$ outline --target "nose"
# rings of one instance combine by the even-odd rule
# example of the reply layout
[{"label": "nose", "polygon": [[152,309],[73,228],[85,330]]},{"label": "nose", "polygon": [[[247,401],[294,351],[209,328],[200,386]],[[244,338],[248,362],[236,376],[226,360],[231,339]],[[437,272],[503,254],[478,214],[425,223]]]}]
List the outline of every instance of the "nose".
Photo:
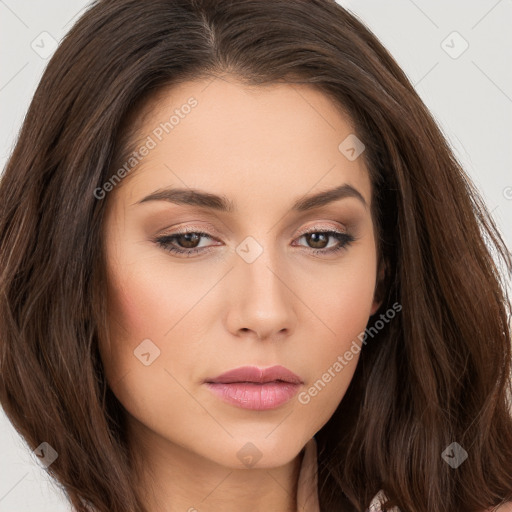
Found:
[{"label": "nose", "polygon": [[283,269],[276,256],[271,256],[270,251],[264,249],[260,256],[250,263],[242,257],[237,256],[235,260],[235,267],[230,274],[226,292],[230,295],[227,301],[228,309],[226,321],[228,330],[234,335],[240,337],[252,337],[262,340],[268,339],[275,340],[289,336],[295,331],[297,320],[297,307],[298,299],[294,291],[294,285],[289,269]]}]

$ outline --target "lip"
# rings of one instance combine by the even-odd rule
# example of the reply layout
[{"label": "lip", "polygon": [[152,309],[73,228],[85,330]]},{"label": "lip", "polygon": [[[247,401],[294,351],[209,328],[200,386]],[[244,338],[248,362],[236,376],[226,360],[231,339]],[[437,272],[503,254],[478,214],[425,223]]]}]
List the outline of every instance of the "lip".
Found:
[{"label": "lip", "polygon": [[217,396],[226,402],[241,408],[253,410],[267,410],[277,408],[290,400],[298,391],[303,382],[301,378],[283,366],[277,365],[272,367],[262,369],[254,366],[245,366],[228,371],[214,378],[205,379],[204,384]]},{"label": "lip", "polygon": [[204,379],[208,383],[220,383],[227,384],[244,382],[257,383],[264,383],[277,381],[281,381],[296,384],[303,384],[301,378],[285,367],[280,365],[276,365],[268,368],[260,368],[253,366],[245,366],[230,370],[216,377]]}]

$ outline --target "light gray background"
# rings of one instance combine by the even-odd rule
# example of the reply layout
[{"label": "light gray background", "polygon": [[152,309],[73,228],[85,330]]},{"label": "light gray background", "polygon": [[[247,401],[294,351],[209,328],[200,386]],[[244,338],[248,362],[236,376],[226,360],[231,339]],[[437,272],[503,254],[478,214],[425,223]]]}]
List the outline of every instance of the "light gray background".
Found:
[{"label": "light gray background", "polygon": [[[512,151],[512,81],[510,28],[512,15],[512,0],[435,0],[340,0],[341,4],[351,10],[376,34],[402,67],[437,120],[459,159],[478,187],[503,234],[508,246],[512,247]],[[0,0],[0,169],[4,167],[33,94],[47,62],[45,52],[52,54],[51,37],[59,42],[89,3],[81,0],[68,0],[37,2],[25,0]],[[0,512],[61,512],[69,509],[58,489],[35,462],[31,452],[0,410]],[[448,225],[438,229],[450,229]]]}]

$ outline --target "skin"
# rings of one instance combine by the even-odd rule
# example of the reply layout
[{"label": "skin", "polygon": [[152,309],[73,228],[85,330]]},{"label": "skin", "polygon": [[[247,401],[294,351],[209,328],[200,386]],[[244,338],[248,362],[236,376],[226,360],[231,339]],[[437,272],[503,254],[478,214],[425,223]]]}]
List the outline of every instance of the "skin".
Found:
[{"label": "skin", "polygon": [[[192,96],[199,102],[108,196],[105,232],[111,343],[102,340],[100,349],[110,387],[126,410],[129,439],[141,468],[141,485],[150,511],[295,511],[298,474],[303,447],[329,419],[346,393],[358,360],[358,354],[306,405],[295,399],[270,411],[250,411],[225,403],[207,389],[202,380],[243,365],[267,366],[284,365],[302,378],[301,391],[307,390],[350,348],[380,304],[375,298],[378,264],[375,235],[371,214],[371,183],[362,156],[351,162],[337,147],[354,129],[349,119],[323,94],[306,84],[247,87],[230,76],[182,83],[156,96],[134,120],[138,139],[143,140]],[[236,205],[236,212],[223,212],[159,200],[137,203],[151,192],[169,187],[185,187],[225,196]],[[208,233],[195,244],[208,251],[187,257],[171,254],[155,242],[154,237],[173,234],[179,227]],[[347,183],[359,191],[367,205],[350,196],[306,212],[291,211],[293,201]],[[319,243],[300,233],[334,230],[353,235],[357,239],[336,254],[313,254],[341,244],[332,236]],[[250,235],[264,250],[256,260],[248,264],[235,250]],[[133,353],[144,339],[151,339],[161,354],[147,367]],[[247,467],[236,454],[249,441],[262,454],[255,466]],[[186,249],[186,239],[180,237],[172,245]]]}]

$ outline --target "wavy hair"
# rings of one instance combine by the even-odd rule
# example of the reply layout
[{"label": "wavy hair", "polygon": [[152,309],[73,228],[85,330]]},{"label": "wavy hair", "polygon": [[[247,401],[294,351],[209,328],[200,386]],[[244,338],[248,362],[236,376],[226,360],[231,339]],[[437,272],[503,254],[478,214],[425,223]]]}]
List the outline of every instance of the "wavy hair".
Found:
[{"label": "wavy hair", "polygon": [[[93,3],[68,33],[49,62],[36,91],[0,183],[0,402],[14,427],[33,449],[45,441],[55,448],[59,457],[47,468],[77,511],[144,512],[146,507],[136,491],[133,457],[127,447],[122,408],[106,382],[97,342],[107,329],[103,221],[109,198],[98,200],[93,192],[111,177],[115,163],[134,149],[128,116],[162,89],[187,80],[229,73],[245,84],[309,83],[330,97],[334,105],[348,113],[366,150],[363,154],[371,177],[373,216],[378,235],[378,251],[387,269],[378,291],[384,301],[372,321],[398,301],[403,310],[364,346],[350,387],[334,414],[316,435],[318,446],[318,490],[322,512],[363,510],[377,491],[383,489],[392,504],[410,512],[478,511],[512,499],[511,336],[509,322],[511,307],[503,274],[512,272],[512,259],[480,195],[452,153],[446,139],[400,67],[368,28],[333,0],[99,0]],[[468,460],[454,470],[440,455],[454,441],[467,450]]]}]

